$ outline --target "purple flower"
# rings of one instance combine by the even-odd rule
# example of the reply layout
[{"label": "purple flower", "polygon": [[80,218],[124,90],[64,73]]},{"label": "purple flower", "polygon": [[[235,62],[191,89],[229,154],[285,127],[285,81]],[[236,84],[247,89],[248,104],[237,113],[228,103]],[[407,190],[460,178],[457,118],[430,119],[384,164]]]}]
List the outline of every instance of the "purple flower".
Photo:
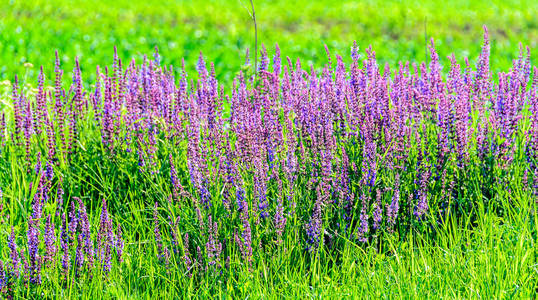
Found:
[{"label": "purple flower", "polygon": [[75,243],[75,235],[77,231],[78,225],[79,212],[78,211],[75,206],[75,202],[71,202],[71,210],[69,214],[69,217],[70,221],[68,227],[69,235],[69,239],[71,243]]},{"label": "purple flower", "polygon": [[278,200],[277,207],[275,212],[274,219],[275,229],[277,237],[277,241],[276,241],[278,245],[282,244],[282,236],[287,222],[286,218],[284,214],[284,210],[281,197],[279,197]]},{"label": "purple flower", "polygon": [[54,261],[56,254],[57,250],[56,243],[55,228],[51,220],[51,216],[50,213],[47,217],[47,221],[45,227],[44,239],[45,247],[45,254],[44,259],[45,263],[51,263]]},{"label": "purple flower", "polygon": [[119,262],[123,262],[124,241],[123,239],[122,232],[122,228],[120,223],[119,222],[117,227],[116,242],[116,251],[117,257]]},{"label": "purple flower", "polygon": [[222,244],[218,240],[218,226],[216,222],[212,223],[212,219],[209,215],[208,226],[208,241],[206,244],[206,248],[208,259],[208,265],[213,266],[220,267],[220,264],[218,262],[220,254],[222,250]]},{"label": "purple flower", "polygon": [[395,185],[394,192],[391,203],[387,205],[386,209],[387,213],[387,222],[389,230],[390,231],[392,231],[394,227],[396,222],[396,218],[398,217],[399,205],[400,192],[399,187],[399,176],[397,173]]},{"label": "purple flower", "polygon": [[373,219],[373,229],[376,230],[380,229],[380,227],[382,220],[382,214],[381,195],[381,191],[379,190],[377,190],[376,202],[374,206]]},{"label": "purple flower", "polygon": [[266,71],[268,66],[269,60],[267,55],[267,51],[265,47],[262,42],[261,49],[261,57],[259,67],[258,65],[259,72],[264,71]]},{"label": "purple flower", "polygon": [[4,290],[7,286],[8,285],[7,278],[4,266],[4,262],[0,260],[0,291],[4,291]]},{"label": "purple flower", "polygon": [[62,259],[62,273],[65,280],[69,277],[70,261],[69,238],[68,231],[67,218],[64,212],[62,215],[62,223],[61,244],[61,249],[63,254]]},{"label": "purple flower", "polygon": [[279,44],[275,44],[275,54],[273,57],[273,69],[276,76],[277,77],[280,75],[281,71],[281,59],[280,55],[281,55],[279,46],[277,45]]},{"label": "purple flower", "polygon": [[353,46],[351,48],[351,57],[354,62],[358,62],[358,61],[360,57],[359,52],[358,54],[359,48],[355,40],[353,43]]},{"label": "purple flower", "polygon": [[78,207],[80,214],[79,224],[81,233],[80,234],[82,238],[84,244],[83,248],[89,270],[91,271],[93,267],[94,259],[93,241],[91,239],[90,225],[86,209],[81,199],[77,197],[73,197],[78,203]]},{"label": "purple flower", "polygon": [[29,225],[27,235],[28,244],[29,264],[29,268],[30,272],[29,276],[31,284],[41,284],[41,258],[39,254],[39,231],[38,224],[39,224],[37,219],[29,219]]},{"label": "purple flower", "polygon": [[75,273],[77,277],[80,276],[80,271],[81,273],[84,263],[84,255],[83,251],[84,245],[83,237],[80,233],[77,237],[77,243],[75,257]]},{"label": "purple flower", "polygon": [[367,207],[367,196],[363,194],[361,198],[362,198],[362,207],[360,216],[360,220],[358,232],[358,238],[360,242],[367,242],[368,240],[367,233],[368,235],[369,229],[369,219]]},{"label": "purple flower", "polygon": [[15,240],[15,234],[14,229],[15,228],[11,227],[11,234],[9,235],[8,242],[8,246],[10,253],[11,262],[11,266],[14,277],[19,277],[20,267],[20,259],[19,254],[17,250],[17,246]]},{"label": "purple flower", "polygon": [[310,251],[314,251],[318,248],[321,239],[322,223],[323,212],[322,211],[322,204],[323,200],[321,194],[320,187],[317,190],[317,197],[315,202],[313,211],[309,222],[306,228],[307,240],[308,244],[307,249]]},{"label": "purple flower", "polygon": [[185,233],[183,241],[184,256],[184,260],[187,271],[188,269],[189,276],[191,275],[190,271],[192,264],[192,260],[190,256],[191,256],[189,250],[189,237],[188,233]]}]

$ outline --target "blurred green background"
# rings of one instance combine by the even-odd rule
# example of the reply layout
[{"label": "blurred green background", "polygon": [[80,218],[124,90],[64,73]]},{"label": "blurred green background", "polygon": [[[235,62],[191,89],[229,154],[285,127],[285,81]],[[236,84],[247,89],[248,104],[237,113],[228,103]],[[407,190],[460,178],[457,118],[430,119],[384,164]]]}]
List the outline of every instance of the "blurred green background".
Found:
[{"label": "blurred green background", "polygon": [[[0,80],[12,79],[15,74],[26,75],[34,81],[39,65],[43,65],[49,75],[53,69],[54,49],[59,50],[68,77],[76,55],[80,57],[86,80],[93,80],[95,65],[111,65],[114,44],[118,47],[122,59],[140,58],[145,54],[151,55],[154,47],[158,46],[164,64],[181,65],[181,57],[185,58],[188,70],[193,72],[199,51],[204,53],[206,60],[214,62],[219,79],[229,83],[243,62],[246,48],[254,49],[254,29],[249,14],[250,0],[208,1],[170,1],[110,0],[83,1],[53,0],[10,1],[0,0]],[[506,69],[517,55],[519,41],[536,50],[538,38],[538,1],[444,1],[424,3],[420,1],[316,1],[295,0],[291,1],[255,1],[259,42],[264,42],[272,56],[274,43],[278,41],[283,55],[302,59],[303,63],[321,66],[326,62],[323,44],[327,44],[333,53],[339,53],[349,62],[350,47],[355,39],[363,51],[370,44],[381,61],[395,65],[402,60],[425,60],[425,35],[435,38],[440,57],[446,62],[446,56],[454,52],[461,62],[466,55],[474,63],[480,50],[482,38],[482,25],[487,25],[490,30],[492,42],[492,66],[494,70]],[[25,67],[26,62],[32,63],[34,68]]]}]

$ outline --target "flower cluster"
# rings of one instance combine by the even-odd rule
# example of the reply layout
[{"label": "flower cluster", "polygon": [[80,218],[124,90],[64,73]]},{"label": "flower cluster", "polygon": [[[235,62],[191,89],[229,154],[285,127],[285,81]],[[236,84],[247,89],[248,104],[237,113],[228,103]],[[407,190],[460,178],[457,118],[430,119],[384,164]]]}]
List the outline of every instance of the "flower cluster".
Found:
[{"label": "flower cluster", "polygon": [[[15,79],[12,90],[13,116],[1,118],[1,154],[7,146],[12,147],[42,176],[32,204],[33,212],[28,218],[27,235],[28,252],[24,254],[14,231],[8,240],[9,260],[0,264],[0,280],[4,287],[16,277],[34,285],[41,283],[43,269],[59,261],[65,277],[93,274],[98,265],[106,276],[111,270],[114,256],[121,263],[127,224],[114,226],[107,202],[102,201],[99,227],[94,237],[83,200],[71,198],[71,210],[43,217],[43,203],[50,201],[53,183],[61,182],[54,169],[67,166],[77,157],[101,159],[103,164],[125,164],[125,169],[136,170],[132,176],[147,187],[160,185],[165,195],[148,195],[144,202],[154,215],[147,228],[153,228],[154,251],[159,262],[168,269],[176,262],[189,277],[198,272],[217,274],[227,267],[231,256],[237,256],[249,270],[261,255],[273,251],[287,251],[291,241],[313,258],[319,249],[339,246],[338,237],[362,245],[374,243],[385,235],[397,235],[413,228],[420,229],[470,210],[475,203],[497,199],[499,194],[509,192],[512,182],[525,182],[525,191],[537,194],[538,184],[538,68],[531,66],[529,49],[522,48],[511,69],[494,76],[489,65],[489,33],[485,30],[483,48],[474,69],[467,58],[462,67],[453,55],[448,57],[449,67],[443,68],[433,40],[429,46],[429,63],[400,63],[394,67],[379,64],[374,51],[369,47],[361,54],[357,43],[352,44],[350,65],[327,50],[327,62],[323,68],[305,67],[300,60],[282,59],[278,44],[271,60],[265,47],[261,50],[261,62],[257,70],[247,71],[250,62],[247,54],[246,66],[225,89],[219,84],[213,65],[206,63],[202,55],[198,58],[196,80],[189,79],[183,66],[179,71],[162,65],[157,50],[153,59],[124,63],[114,51],[112,67],[97,68],[94,85],[83,84],[81,66],[76,62],[70,89],[64,90],[61,63],[57,55],[53,91],[47,92],[43,70],[39,75],[35,99],[27,95]],[[63,208],[63,191],[60,184],[57,193],[57,205]],[[514,172],[514,165],[525,167],[525,172]]]}]

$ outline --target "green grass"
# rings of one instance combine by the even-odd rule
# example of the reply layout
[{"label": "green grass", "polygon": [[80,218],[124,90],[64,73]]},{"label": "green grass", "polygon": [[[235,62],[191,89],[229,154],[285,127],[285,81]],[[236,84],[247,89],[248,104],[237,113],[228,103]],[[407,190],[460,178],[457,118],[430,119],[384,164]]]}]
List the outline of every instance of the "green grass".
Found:
[{"label": "green grass", "polygon": [[[243,61],[246,48],[254,49],[254,29],[247,10],[249,4],[248,0],[210,1],[157,1],[153,2],[133,0],[105,1],[37,0],[33,1],[3,0],[0,16],[0,79],[12,80],[15,74],[23,75],[25,71],[24,62],[30,62],[35,66],[30,74],[34,79],[39,65],[43,65],[52,75],[54,50],[60,51],[67,73],[71,70],[75,56],[80,56],[82,68],[93,72],[95,65],[109,65],[114,44],[118,47],[120,57],[140,59],[143,54],[151,53],[157,45],[166,63],[179,68],[182,57],[186,60],[188,71],[193,71],[200,50],[215,66],[219,79],[230,82]],[[396,63],[401,60],[422,61],[426,56],[425,35],[435,37],[438,53],[443,60],[454,51],[459,60],[468,55],[472,64],[479,54],[483,24],[490,28],[492,43],[492,67],[494,71],[508,68],[513,57],[517,56],[517,42],[536,48],[538,39],[538,1],[433,1],[427,4],[420,1],[304,1],[255,1],[259,42],[263,42],[272,54],[274,44],[278,42],[284,55],[293,59],[300,58],[306,63],[321,67],[326,60],[323,44],[327,44],[331,50],[343,56],[349,61],[349,49],[355,39],[363,50],[371,44],[381,62]]]},{"label": "green grass", "polygon": [[246,272],[237,274],[230,280],[223,281],[207,279],[195,290],[188,278],[168,278],[166,273],[155,268],[155,263],[139,257],[131,257],[132,262],[137,261],[142,262],[138,267],[128,264],[121,271],[124,286],[118,290],[113,287],[106,287],[104,295],[118,297],[129,295],[139,297],[146,296],[164,298],[183,296],[252,298],[283,296],[287,298],[347,298],[351,297],[360,298],[409,299],[415,298],[482,299],[501,299],[506,298],[527,299],[534,296],[538,287],[538,269],[536,247],[536,207],[523,206],[502,218],[490,213],[481,212],[473,230],[465,229],[465,224],[454,224],[450,227],[439,231],[439,238],[432,240],[419,234],[413,234],[404,240],[387,246],[392,250],[381,253],[372,248],[364,249],[349,247],[343,249],[341,266],[335,267],[315,265],[308,268],[287,255],[275,257],[266,265],[260,266],[251,273]]}]

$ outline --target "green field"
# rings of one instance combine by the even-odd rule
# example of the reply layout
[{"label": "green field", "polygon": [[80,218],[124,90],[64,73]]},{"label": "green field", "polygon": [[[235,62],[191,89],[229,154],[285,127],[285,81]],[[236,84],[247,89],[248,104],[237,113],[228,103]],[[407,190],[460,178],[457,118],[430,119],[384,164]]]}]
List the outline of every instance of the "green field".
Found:
[{"label": "green field", "polygon": [[[125,60],[151,54],[156,45],[165,63],[179,68],[184,57],[189,71],[193,70],[199,51],[203,52],[208,61],[214,62],[218,78],[230,82],[243,61],[246,48],[254,49],[254,29],[249,13],[250,4],[248,0],[226,1],[157,1],[153,3],[142,1],[95,1],[41,0],[29,1],[3,0],[0,16],[0,79],[13,79],[14,74],[25,75],[24,62],[31,62],[35,67],[28,75],[35,79],[40,65],[52,73],[54,51],[58,50],[68,71],[73,64],[75,55],[79,57],[83,69],[94,70],[95,65],[109,64],[113,46],[117,46],[121,57]],[[331,51],[342,56],[349,62],[349,49],[355,39],[362,50],[371,45],[381,62],[389,62],[394,65],[399,61],[424,61],[426,56],[425,38],[435,37],[437,49],[442,60],[453,52],[459,60],[468,55],[471,63],[475,62],[480,49],[482,26],[487,25],[491,33],[492,43],[492,70],[506,69],[517,55],[519,42],[534,48],[538,42],[538,3],[534,1],[433,1],[427,4],[420,1],[280,1],[256,1],[255,6],[258,25],[258,41],[266,45],[270,53],[274,53],[274,44],[279,43],[282,54],[293,59],[299,58],[305,63],[320,67],[327,61],[323,44],[328,45]]]}]

